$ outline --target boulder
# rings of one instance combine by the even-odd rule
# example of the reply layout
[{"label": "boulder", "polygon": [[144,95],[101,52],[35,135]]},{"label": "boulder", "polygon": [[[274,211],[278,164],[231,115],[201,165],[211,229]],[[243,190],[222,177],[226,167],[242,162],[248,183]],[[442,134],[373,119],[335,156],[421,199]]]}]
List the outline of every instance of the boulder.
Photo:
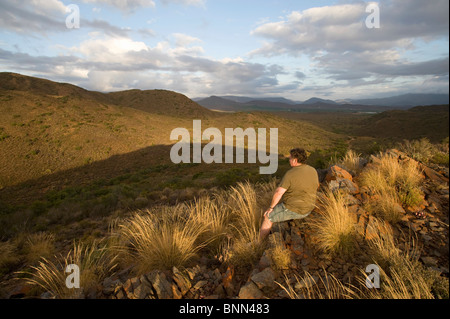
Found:
[{"label": "boulder", "polygon": [[242,299],[259,299],[263,298],[264,294],[261,291],[256,285],[253,281],[251,281],[242,286],[239,292],[239,298]]},{"label": "boulder", "polygon": [[272,288],[275,286],[275,282],[276,275],[274,271],[269,267],[267,268],[266,268],[262,271],[252,276],[251,279],[256,285],[259,289],[262,289],[266,287]]}]

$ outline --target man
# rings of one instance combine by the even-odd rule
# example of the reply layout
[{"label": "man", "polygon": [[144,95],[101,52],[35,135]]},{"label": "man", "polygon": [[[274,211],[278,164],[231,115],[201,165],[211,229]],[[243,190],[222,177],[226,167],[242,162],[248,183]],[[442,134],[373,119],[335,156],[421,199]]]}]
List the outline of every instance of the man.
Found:
[{"label": "man", "polygon": [[[307,155],[305,150],[300,148],[295,148],[290,151],[289,163],[292,168],[285,174],[274,194],[272,200],[270,207],[265,212],[263,221],[260,232],[260,239],[262,240],[269,234],[274,222],[280,222],[295,219],[302,219],[309,215],[315,206],[317,190],[319,186],[319,181],[316,169],[306,164]],[[279,201],[283,198],[282,202]]]}]

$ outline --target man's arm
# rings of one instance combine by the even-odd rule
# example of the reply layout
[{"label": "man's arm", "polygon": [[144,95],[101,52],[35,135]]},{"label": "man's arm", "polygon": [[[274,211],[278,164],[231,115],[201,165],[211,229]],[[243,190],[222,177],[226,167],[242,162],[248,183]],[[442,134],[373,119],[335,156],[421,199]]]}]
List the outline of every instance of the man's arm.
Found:
[{"label": "man's arm", "polygon": [[266,211],[264,215],[269,214],[272,212],[273,208],[278,204],[281,199],[286,190],[288,190],[282,187],[278,187],[275,191],[274,195],[273,196],[272,201],[270,206]]}]

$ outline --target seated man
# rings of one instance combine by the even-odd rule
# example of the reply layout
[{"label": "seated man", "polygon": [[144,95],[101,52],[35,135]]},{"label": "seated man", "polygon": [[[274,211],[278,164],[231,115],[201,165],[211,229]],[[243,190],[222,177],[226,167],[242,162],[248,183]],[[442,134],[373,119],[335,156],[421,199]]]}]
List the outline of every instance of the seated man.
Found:
[{"label": "seated man", "polygon": [[[317,190],[319,186],[319,181],[316,169],[306,164],[307,155],[305,149],[295,148],[290,151],[289,163],[292,168],[286,172],[274,194],[272,200],[270,207],[265,212],[263,221],[260,232],[260,240],[263,240],[269,233],[274,222],[280,222],[295,219],[299,219],[304,218],[309,215],[315,206]],[[283,196],[283,202],[280,201]]]}]

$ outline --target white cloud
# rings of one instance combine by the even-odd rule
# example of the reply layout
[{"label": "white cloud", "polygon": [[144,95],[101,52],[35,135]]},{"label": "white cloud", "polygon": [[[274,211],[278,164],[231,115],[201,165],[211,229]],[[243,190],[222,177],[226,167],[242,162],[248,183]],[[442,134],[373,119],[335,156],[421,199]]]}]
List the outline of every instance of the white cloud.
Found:
[{"label": "white cloud", "polygon": [[448,17],[449,1],[443,0],[428,2],[417,0],[380,1],[380,9],[381,29],[368,29],[365,25],[365,19],[370,14],[365,12],[366,3],[360,2],[349,4],[313,8],[298,12],[294,11],[281,21],[263,24],[253,30],[252,34],[270,40],[263,46],[252,53],[271,56],[287,53],[295,56],[301,54],[314,54],[321,50],[329,52],[343,52],[347,51],[360,52],[371,50],[375,51],[408,46],[416,39],[421,38],[428,39],[448,37],[449,24]]},{"label": "white cloud", "polygon": [[116,8],[122,11],[127,13],[132,12],[138,8],[147,7],[155,7],[155,2],[152,0],[84,0],[82,1],[88,3],[101,4],[105,4]]},{"label": "white cloud", "polygon": [[[437,41],[446,41],[448,46],[449,20],[449,2],[445,0],[438,0],[431,2],[416,0],[399,0],[385,1],[379,2],[380,14],[380,29],[368,29],[365,25],[365,19],[370,14],[365,11],[367,3],[358,1],[347,4],[313,8],[298,12],[292,12],[277,22],[271,22],[260,25],[252,31],[252,35],[266,39],[261,47],[251,52],[251,56],[264,56],[270,58],[283,55],[295,57],[306,56],[312,62],[310,72],[321,79],[322,84],[304,86],[301,90],[329,91],[330,87],[349,92],[356,87],[383,89],[383,83],[391,85],[393,80],[403,83],[408,82],[411,86],[411,81],[430,83],[429,77],[448,75],[448,54],[439,57],[428,51],[428,56],[421,51],[422,60],[410,61],[405,53],[416,51],[419,39],[426,42]],[[424,50],[423,46],[419,49]]]}]

